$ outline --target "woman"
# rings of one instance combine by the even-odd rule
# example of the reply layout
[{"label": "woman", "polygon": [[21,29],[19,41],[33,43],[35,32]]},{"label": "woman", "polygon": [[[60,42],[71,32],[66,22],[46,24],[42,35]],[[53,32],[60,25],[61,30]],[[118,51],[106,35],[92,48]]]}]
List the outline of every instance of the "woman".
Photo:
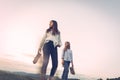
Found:
[{"label": "woman", "polygon": [[64,70],[62,76],[62,80],[68,80],[68,76],[70,63],[71,63],[73,68],[73,61],[72,50],[70,48],[70,42],[66,41],[65,44],[65,45],[62,56],[62,64],[64,68]]},{"label": "woman", "polygon": [[43,64],[41,69],[41,73],[43,76],[44,77],[45,77],[48,64],[49,60],[50,55],[51,56],[52,62],[52,66],[50,74],[49,80],[52,80],[56,71],[58,64],[58,58],[57,47],[60,47],[61,46],[60,31],[58,30],[58,26],[56,21],[55,20],[51,20],[49,26],[50,27],[46,30],[45,35],[44,35],[40,44],[40,46],[38,50],[38,52],[40,52],[43,46]]}]

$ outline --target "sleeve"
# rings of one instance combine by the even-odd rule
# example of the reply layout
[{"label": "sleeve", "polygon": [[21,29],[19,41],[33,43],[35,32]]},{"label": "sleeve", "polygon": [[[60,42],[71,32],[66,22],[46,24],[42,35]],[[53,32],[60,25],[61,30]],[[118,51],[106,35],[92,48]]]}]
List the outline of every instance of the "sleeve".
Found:
[{"label": "sleeve", "polygon": [[59,34],[58,39],[58,43],[61,47],[62,46],[61,37],[61,35]]},{"label": "sleeve", "polygon": [[47,33],[45,33],[40,43],[39,49],[40,48],[41,49],[43,47],[45,40],[47,36]]}]

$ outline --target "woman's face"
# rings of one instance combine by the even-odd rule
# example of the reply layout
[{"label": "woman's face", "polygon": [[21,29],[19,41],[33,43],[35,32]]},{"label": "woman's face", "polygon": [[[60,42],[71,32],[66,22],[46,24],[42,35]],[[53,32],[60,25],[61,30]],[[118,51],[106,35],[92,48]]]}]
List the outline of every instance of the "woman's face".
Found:
[{"label": "woman's face", "polygon": [[49,26],[52,27],[53,27],[53,22],[51,20]]},{"label": "woman's face", "polygon": [[67,42],[66,41],[65,46],[68,46],[70,44]]}]

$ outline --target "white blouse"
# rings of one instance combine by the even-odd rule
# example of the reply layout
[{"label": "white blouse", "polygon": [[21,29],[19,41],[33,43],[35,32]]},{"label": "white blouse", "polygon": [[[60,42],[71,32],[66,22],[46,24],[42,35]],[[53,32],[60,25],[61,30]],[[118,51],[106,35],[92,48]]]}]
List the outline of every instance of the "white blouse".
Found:
[{"label": "white blouse", "polygon": [[64,59],[66,61],[71,61],[69,62],[73,61],[73,59],[72,50],[68,49],[64,52],[64,50],[62,54],[62,59]]},{"label": "white blouse", "polygon": [[61,46],[62,44],[60,34],[52,35],[52,32],[51,31],[47,33],[46,32],[42,39],[40,44],[40,48],[42,48],[44,44],[51,40],[51,42],[52,40],[55,48],[56,46],[59,45]]}]

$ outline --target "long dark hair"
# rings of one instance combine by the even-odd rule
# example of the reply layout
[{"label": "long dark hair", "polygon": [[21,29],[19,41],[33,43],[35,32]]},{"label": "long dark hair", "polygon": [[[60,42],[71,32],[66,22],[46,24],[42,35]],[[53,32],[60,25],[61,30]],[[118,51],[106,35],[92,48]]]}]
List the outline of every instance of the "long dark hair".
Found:
[{"label": "long dark hair", "polygon": [[52,35],[60,34],[60,30],[59,32],[58,27],[57,21],[53,20],[50,20],[53,22],[53,26],[48,28],[46,32],[48,33],[48,32],[52,31]]},{"label": "long dark hair", "polygon": [[[64,52],[68,49],[70,49],[70,42],[66,41],[65,43]],[[67,44],[67,45],[66,46],[66,44]]]}]

